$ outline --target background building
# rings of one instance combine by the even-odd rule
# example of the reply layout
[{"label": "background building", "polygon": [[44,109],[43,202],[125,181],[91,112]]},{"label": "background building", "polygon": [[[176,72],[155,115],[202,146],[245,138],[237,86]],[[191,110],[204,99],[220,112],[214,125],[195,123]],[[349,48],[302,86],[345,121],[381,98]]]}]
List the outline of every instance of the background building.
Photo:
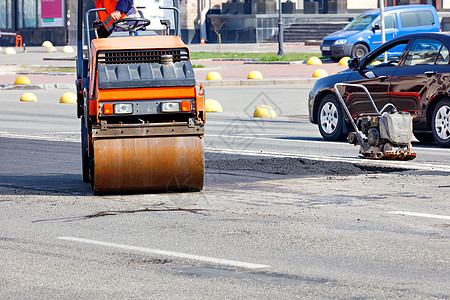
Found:
[{"label": "background building", "polygon": [[[45,40],[55,41],[58,44],[63,45],[67,40],[66,31],[68,19],[67,16],[67,0],[0,0],[0,30],[4,32],[14,32],[22,35],[24,44],[33,45],[40,44]],[[2,36],[0,41],[2,45],[13,43],[14,38],[10,36]]]},{"label": "background building", "polygon": [[[277,32],[277,20],[278,0],[176,0],[181,13],[182,39],[188,43],[199,43],[202,36],[213,43],[218,38],[214,30],[222,22],[221,33],[224,42],[259,42],[270,41]],[[22,35],[24,43],[28,45],[39,45],[47,39],[56,45],[76,44],[77,0],[0,0],[0,31],[7,32],[14,32]],[[283,20],[286,28],[296,23],[304,24],[318,22],[343,22],[350,17],[368,9],[378,8],[378,0],[282,0]],[[170,19],[173,25],[172,12],[159,10],[158,6],[171,6],[173,0],[135,0],[136,6],[141,6],[145,16],[152,19],[152,28],[161,29],[158,19],[163,18]],[[450,12],[450,0],[385,0],[385,6],[398,5],[423,4],[430,4],[435,6],[441,16],[446,12]],[[10,36],[0,36],[0,46],[14,45],[14,38]],[[85,0],[85,7],[94,7],[94,0]]]}]

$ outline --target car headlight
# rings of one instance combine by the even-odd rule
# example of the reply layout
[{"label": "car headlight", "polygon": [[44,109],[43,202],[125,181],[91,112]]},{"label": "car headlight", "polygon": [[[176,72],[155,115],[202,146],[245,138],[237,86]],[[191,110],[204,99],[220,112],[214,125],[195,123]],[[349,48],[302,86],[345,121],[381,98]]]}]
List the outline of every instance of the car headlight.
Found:
[{"label": "car headlight", "polygon": [[339,39],[335,41],[336,46],[337,45],[344,44],[348,41],[345,39]]}]

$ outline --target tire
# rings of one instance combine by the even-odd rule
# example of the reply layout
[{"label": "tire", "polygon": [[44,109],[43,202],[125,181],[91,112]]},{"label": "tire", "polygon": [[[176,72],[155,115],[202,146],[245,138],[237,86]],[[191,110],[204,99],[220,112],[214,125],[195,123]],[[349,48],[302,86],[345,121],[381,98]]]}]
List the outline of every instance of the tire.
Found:
[{"label": "tire", "polygon": [[337,57],[329,57],[332,61],[337,62],[339,62],[341,58]]},{"label": "tire", "polygon": [[324,139],[332,141],[338,141],[345,140],[345,135],[343,132],[343,123],[344,121],[342,108],[335,95],[330,94],[325,96],[322,100],[319,105],[317,119],[320,133]]},{"label": "tire", "polygon": [[90,182],[89,165],[88,144],[88,139],[87,130],[85,126],[84,119],[82,116],[81,121],[81,138],[82,144],[81,142],[82,158],[82,170],[83,182]]},{"label": "tire", "polygon": [[92,141],[90,144],[89,142],[89,148],[91,155],[89,158],[89,168],[90,182],[92,190],[94,193],[94,194],[96,193],[95,188],[95,172],[94,149]]},{"label": "tire", "polygon": [[450,99],[446,99],[440,100],[436,106],[433,111],[432,120],[432,127],[433,135],[435,140],[440,146],[445,147],[450,147]]},{"label": "tire", "polygon": [[355,58],[355,57],[360,59],[366,55],[369,51],[369,50],[365,45],[361,44],[356,44],[352,49],[352,57]]},{"label": "tire", "polygon": [[430,144],[435,143],[435,139],[434,138],[433,133],[421,132],[415,132],[414,135],[418,141],[424,144]]}]

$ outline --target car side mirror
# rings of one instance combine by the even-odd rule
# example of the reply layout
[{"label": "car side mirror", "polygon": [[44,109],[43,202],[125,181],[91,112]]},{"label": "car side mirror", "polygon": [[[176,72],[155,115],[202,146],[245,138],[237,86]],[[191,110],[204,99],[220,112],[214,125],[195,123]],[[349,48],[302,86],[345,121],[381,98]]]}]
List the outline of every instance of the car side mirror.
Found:
[{"label": "car side mirror", "polygon": [[379,24],[374,24],[372,28],[372,31],[375,32],[376,30],[380,30],[381,28]]},{"label": "car side mirror", "polygon": [[358,58],[353,58],[348,61],[348,65],[350,69],[355,70],[359,69],[360,65],[360,59]]}]

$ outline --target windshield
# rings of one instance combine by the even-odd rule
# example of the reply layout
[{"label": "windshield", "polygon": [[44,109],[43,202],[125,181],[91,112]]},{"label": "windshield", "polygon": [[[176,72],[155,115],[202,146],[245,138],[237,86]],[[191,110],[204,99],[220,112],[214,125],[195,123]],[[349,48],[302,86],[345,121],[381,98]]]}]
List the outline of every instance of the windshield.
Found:
[{"label": "windshield", "polygon": [[341,30],[348,31],[357,31],[365,29],[377,16],[378,15],[361,15],[352,21]]}]

